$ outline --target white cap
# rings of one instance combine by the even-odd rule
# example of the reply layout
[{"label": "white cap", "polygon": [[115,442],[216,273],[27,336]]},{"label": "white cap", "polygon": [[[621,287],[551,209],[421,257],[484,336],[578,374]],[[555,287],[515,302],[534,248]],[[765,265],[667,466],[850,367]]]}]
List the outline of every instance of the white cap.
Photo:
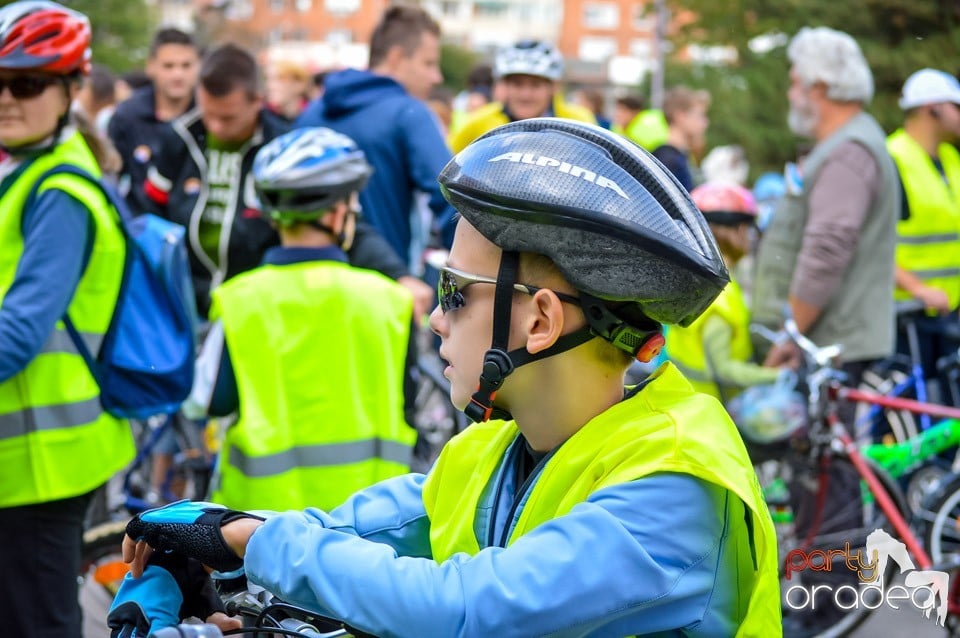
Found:
[{"label": "white cap", "polygon": [[926,105],[951,102],[960,105],[960,82],[953,76],[943,71],[927,68],[913,73],[905,82],[899,104],[900,108],[905,110]]}]

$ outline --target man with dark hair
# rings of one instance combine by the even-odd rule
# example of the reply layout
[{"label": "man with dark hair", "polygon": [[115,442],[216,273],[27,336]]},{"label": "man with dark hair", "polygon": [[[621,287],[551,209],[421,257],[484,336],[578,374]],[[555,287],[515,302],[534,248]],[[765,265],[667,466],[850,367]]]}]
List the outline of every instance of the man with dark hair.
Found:
[{"label": "man with dark hair", "polygon": [[[423,9],[407,6],[394,6],[386,10],[371,37],[369,71],[348,69],[326,76],[324,96],[309,105],[294,126],[325,126],[353,138],[374,168],[370,182],[360,195],[364,214],[390,244],[394,251],[417,268],[430,231],[447,234],[445,244],[451,239],[453,210],[443,198],[436,177],[451,157],[435,118],[423,101],[429,97],[431,88],[442,80],[439,68],[439,26]],[[417,191],[426,194],[433,219],[432,228],[423,228],[415,198]],[[425,285],[417,311],[419,317],[432,302],[433,293]]]},{"label": "man with dark hair", "polygon": [[199,62],[198,49],[191,36],[177,29],[165,28],[157,31],[151,43],[146,71],[153,83],[136,90],[129,99],[118,105],[109,123],[107,131],[123,162],[120,185],[134,214],[150,209],[151,205],[145,198],[143,189],[148,164],[157,151],[162,131],[166,128],[169,121],[184,113],[192,106]]},{"label": "man with dark hair", "polygon": [[[199,311],[205,316],[209,308],[211,291],[229,278],[258,266],[266,250],[280,242],[276,232],[262,215],[251,176],[253,158],[261,146],[288,129],[286,122],[266,109],[258,87],[258,68],[251,54],[237,45],[228,44],[211,51],[204,59],[200,69],[195,108],[172,121],[148,170],[144,191],[155,212],[188,228],[192,274]],[[367,225],[360,224],[351,256],[353,263],[399,279],[407,274],[402,262]]]}]

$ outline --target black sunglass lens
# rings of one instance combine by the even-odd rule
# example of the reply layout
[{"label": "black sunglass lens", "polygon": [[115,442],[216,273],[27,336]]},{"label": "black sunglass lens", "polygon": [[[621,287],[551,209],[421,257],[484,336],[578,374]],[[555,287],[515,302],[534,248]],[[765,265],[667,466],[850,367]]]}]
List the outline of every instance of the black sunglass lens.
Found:
[{"label": "black sunglass lens", "polygon": [[18,76],[5,81],[0,80],[0,93],[5,88],[9,87],[12,96],[17,99],[26,99],[36,97],[43,93],[46,88],[56,81],[52,78],[48,78],[36,76]]},{"label": "black sunglass lens", "polygon": [[438,283],[438,298],[441,309],[444,313],[461,308],[464,304],[464,299],[462,294],[459,290],[455,277],[450,273],[445,271],[441,271]]}]

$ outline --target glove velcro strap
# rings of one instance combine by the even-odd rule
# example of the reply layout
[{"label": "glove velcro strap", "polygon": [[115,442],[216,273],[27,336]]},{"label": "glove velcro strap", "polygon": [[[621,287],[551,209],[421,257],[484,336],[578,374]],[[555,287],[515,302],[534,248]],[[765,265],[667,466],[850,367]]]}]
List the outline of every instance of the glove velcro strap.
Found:
[{"label": "glove velcro strap", "polygon": [[227,572],[242,568],[243,562],[227,544],[221,532],[222,525],[241,518],[265,519],[260,517],[203,503],[182,502],[171,506],[145,512],[135,517],[127,525],[127,535],[136,540],[144,540],[156,550],[174,552],[195,559],[218,571]]}]

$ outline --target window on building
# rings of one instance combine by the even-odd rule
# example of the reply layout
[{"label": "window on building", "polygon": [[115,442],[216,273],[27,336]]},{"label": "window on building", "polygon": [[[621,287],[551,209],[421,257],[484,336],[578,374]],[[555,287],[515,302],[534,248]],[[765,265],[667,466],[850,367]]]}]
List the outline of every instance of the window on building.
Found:
[{"label": "window on building", "polygon": [[272,11],[276,13],[284,12],[285,6],[285,0],[270,0],[270,6]]},{"label": "window on building", "polygon": [[454,17],[458,15],[461,3],[456,0],[446,0],[441,3],[440,11],[442,15]]},{"label": "window on building", "polygon": [[581,38],[579,45],[579,58],[587,62],[602,62],[618,54],[618,48],[616,38],[606,37],[586,36]]},{"label": "window on building", "polygon": [[282,29],[277,27],[270,29],[267,35],[267,43],[272,45],[281,42],[283,39],[283,33]]},{"label": "window on building", "polygon": [[632,8],[632,23],[633,29],[640,31],[654,31],[656,24],[656,6],[651,2],[643,2],[639,3],[635,3]]},{"label": "window on building", "polygon": [[630,41],[629,48],[630,55],[644,60],[652,60],[654,48],[652,40],[647,38],[635,38]]},{"label": "window on building", "polygon": [[295,6],[296,10],[302,13],[308,12],[312,7],[312,0],[295,0]]},{"label": "window on building", "polygon": [[474,6],[475,15],[482,17],[500,17],[506,14],[509,3],[504,0],[477,0]]},{"label": "window on building", "polygon": [[245,20],[251,18],[253,14],[253,9],[252,0],[233,0],[226,5],[225,18],[232,20]]},{"label": "window on building", "polygon": [[583,5],[583,26],[589,29],[613,30],[619,26],[620,19],[619,12],[619,4],[611,2],[588,2]]},{"label": "window on building", "polygon": [[350,14],[356,12],[360,7],[360,0],[325,0],[325,7],[326,11],[336,14]]},{"label": "window on building", "polygon": [[343,45],[353,43],[353,32],[349,29],[333,29],[327,32],[326,40],[329,44],[336,45]]}]

